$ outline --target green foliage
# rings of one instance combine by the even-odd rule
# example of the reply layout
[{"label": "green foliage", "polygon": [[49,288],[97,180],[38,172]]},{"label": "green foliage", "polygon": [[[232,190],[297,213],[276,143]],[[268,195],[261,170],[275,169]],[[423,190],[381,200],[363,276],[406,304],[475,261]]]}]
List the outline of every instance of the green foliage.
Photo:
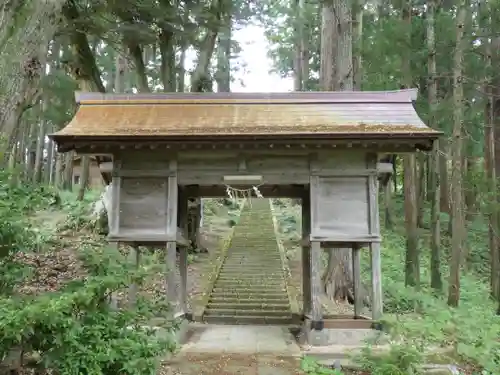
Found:
[{"label": "green foliage", "polygon": [[[172,332],[177,328],[173,321],[160,330],[148,327],[149,321],[159,315],[170,316],[170,305],[163,299],[146,299],[139,296],[137,303],[126,308],[113,309],[109,302],[112,293],[125,290],[130,284],[143,285],[147,276],[161,272],[158,263],[144,261],[139,270],[115,249],[99,248],[95,243],[78,245],[77,253],[84,272],[81,278],[73,280],[59,290],[28,297],[13,291],[17,283],[27,281],[28,267],[17,260],[16,254],[21,251],[25,253],[34,250],[37,240],[37,229],[32,223],[32,211],[39,209],[46,210],[60,200],[57,192],[45,187],[15,185],[8,174],[0,174],[0,283],[0,368],[16,367],[15,363],[23,354],[25,366],[51,370],[62,375],[90,374],[95,375],[155,374],[159,356],[176,348]],[[60,207],[67,212],[72,211],[75,221],[88,210],[88,202],[73,203],[69,200]],[[43,258],[43,250],[36,249]]]},{"label": "green foliage", "polygon": [[152,306],[150,301],[142,300],[134,308],[114,310],[109,306],[108,296],[113,292],[125,288],[132,282],[140,283],[148,273],[143,269],[135,270],[133,265],[127,263],[119,253],[110,249],[82,249],[82,260],[90,275],[84,280],[73,281],[57,293],[43,294],[32,300],[10,297],[2,298],[0,313],[0,357],[6,356],[13,348],[22,347],[25,351],[39,353],[44,367],[55,369],[61,374],[101,374],[106,375],[131,374],[155,374],[157,357],[165,352],[174,350],[173,341],[167,336],[163,338],[158,336],[155,330],[147,328],[146,324],[153,316],[153,312],[166,308],[159,306]]},{"label": "green foliage", "polygon": [[[437,293],[430,288],[430,251],[427,237],[422,235],[421,246],[421,284],[419,289],[404,287],[404,271],[403,267],[405,254],[405,237],[400,234],[403,222],[396,222],[396,232],[387,231],[383,233],[382,255],[383,254],[382,264],[384,295],[384,324],[394,336],[401,337],[415,345],[451,348],[453,360],[465,359],[481,366],[486,370],[495,371],[500,367],[500,343],[497,338],[500,337],[500,316],[496,315],[495,302],[489,299],[489,286],[477,273],[469,272],[461,275],[461,295],[459,307],[454,309],[447,306],[444,293]],[[487,251],[487,243],[486,228],[477,222],[468,226],[468,241],[473,247]],[[443,260],[442,275],[448,275],[447,262]],[[448,241],[445,236],[442,243],[445,254],[449,253],[446,247]],[[402,202],[397,201],[396,211],[402,210]],[[481,266],[471,263],[470,268],[478,270]],[[368,274],[368,261],[365,265],[365,274]],[[444,292],[448,286],[445,279]],[[404,215],[393,215],[400,218]]]},{"label": "green foliage", "polygon": [[[468,241],[470,249],[468,260],[469,271],[461,275],[461,296],[459,308],[447,307],[445,295],[447,289],[446,276],[449,271],[447,265],[449,238],[446,234],[448,219],[447,215],[442,214],[442,246],[443,250],[442,273],[445,282],[443,292],[437,292],[430,288],[430,261],[429,234],[427,230],[421,230],[420,248],[421,252],[421,284],[419,289],[405,287],[404,275],[405,247],[403,203],[399,196],[395,201],[393,207],[393,216],[396,220],[394,231],[383,230],[382,257],[382,270],[384,298],[384,315],[382,323],[385,330],[394,337],[403,341],[403,346],[394,348],[390,357],[383,360],[389,368],[396,365],[397,354],[407,351],[414,354],[415,348],[437,348],[433,352],[443,351],[441,360],[447,363],[469,362],[496,374],[500,365],[500,316],[496,315],[496,303],[489,298],[489,285],[484,278],[489,275],[489,263],[487,227],[481,214],[468,225]],[[298,209],[294,220],[290,219],[293,211],[292,206],[275,201],[274,204],[282,233],[290,232],[284,237],[291,239],[293,232],[296,238],[300,238],[300,214]],[[363,258],[363,274],[366,278],[365,282],[369,283],[370,268],[369,256]],[[429,212],[425,209],[424,224],[429,229]],[[419,363],[421,358],[408,356],[403,358]],[[365,361],[373,359],[365,357]]]},{"label": "green foliage", "polygon": [[27,216],[37,208],[50,206],[57,202],[57,193],[52,189],[42,186],[20,185],[12,183],[12,176],[4,172],[0,172],[0,294],[10,292],[20,278],[25,274],[23,265],[19,263],[15,260],[15,256],[19,251],[30,250],[36,247],[37,237],[37,232],[27,220]]},{"label": "green foliage", "polygon": [[369,371],[371,375],[405,375],[410,374],[417,375],[422,373],[420,367],[423,363],[423,357],[422,352],[423,348],[418,348],[414,346],[406,345],[393,345],[388,353],[380,354],[376,354],[371,351],[369,347],[364,348],[361,354],[356,358],[358,363],[363,370]]},{"label": "green foliage", "polygon": [[330,369],[323,366],[318,363],[318,362],[311,358],[306,356],[302,359],[301,364],[301,368],[306,374],[311,375],[345,375],[342,371],[335,369]]}]

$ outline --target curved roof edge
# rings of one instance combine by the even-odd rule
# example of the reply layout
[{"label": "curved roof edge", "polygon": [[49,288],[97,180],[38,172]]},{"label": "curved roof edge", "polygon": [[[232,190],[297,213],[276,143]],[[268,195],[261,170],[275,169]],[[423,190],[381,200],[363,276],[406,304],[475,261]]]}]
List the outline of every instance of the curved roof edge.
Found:
[{"label": "curved roof edge", "polygon": [[356,91],[316,92],[291,92],[269,93],[164,93],[119,94],[90,92],[75,92],[75,98],[77,103],[82,105],[89,104],[192,104],[199,104],[203,103],[210,104],[269,104],[292,103],[407,103],[417,100],[418,89],[409,89],[389,91]]}]

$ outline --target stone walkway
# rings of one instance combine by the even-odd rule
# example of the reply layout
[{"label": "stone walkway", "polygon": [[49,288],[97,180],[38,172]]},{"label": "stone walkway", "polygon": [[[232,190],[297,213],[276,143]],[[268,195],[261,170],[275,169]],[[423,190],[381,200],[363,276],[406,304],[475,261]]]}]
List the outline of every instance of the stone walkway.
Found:
[{"label": "stone walkway", "polygon": [[164,366],[162,374],[170,375],[300,375],[300,362],[301,350],[286,327],[272,326],[250,326],[210,325],[194,324],[189,327],[187,338],[187,342],[176,356]]}]

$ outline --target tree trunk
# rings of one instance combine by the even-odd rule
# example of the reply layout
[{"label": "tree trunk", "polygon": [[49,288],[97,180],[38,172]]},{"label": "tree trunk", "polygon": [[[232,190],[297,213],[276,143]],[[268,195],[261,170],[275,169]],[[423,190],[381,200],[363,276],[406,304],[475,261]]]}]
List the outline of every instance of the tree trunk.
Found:
[{"label": "tree trunk", "polygon": [[217,70],[215,78],[217,85],[217,92],[230,92],[231,74],[231,68],[230,64],[231,60],[231,49],[232,27],[232,18],[230,10],[229,8],[225,13],[223,19],[223,25],[218,36],[217,55]]},{"label": "tree trunk", "polygon": [[137,44],[132,44],[128,46],[130,55],[134,64],[137,81],[136,82],[138,91],[142,93],[146,93],[150,92],[146,67],[143,59],[142,50],[141,46]]},{"label": "tree trunk", "polygon": [[184,92],[186,88],[185,85],[185,81],[186,71],[185,67],[186,59],[186,54],[187,46],[184,41],[184,43],[181,47],[181,52],[179,60],[178,72],[177,81],[177,92]]},{"label": "tree trunk", "polygon": [[303,35],[303,3],[299,0],[295,0],[294,5],[296,15],[294,22],[294,48],[295,46],[294,61],[293,71],[294,77],[294,91],[302,91],[304,87],[304,80],[302,76],[303,71],[302,66],[302,61],[303,53],[302,49],[303,45],[302,41]]},{"label": "tree trunk", "polygon": [[465,24],[469,5],[467,0],[460,0],[456,21],[456,44],[454,56],[453,79],[453,98],[454,106],[453,117],[454,123],[452,135],[451,154],[452,163],[451,194],[452,199],[451,210],[452,230],[450,268],[449,286],[448,295],[448,304],[451,306],[458,306],[460,297],[460,269],[462,256],[464,245],[464,214],[462,178],[463,178],[462,157],[463,147],[462,143],[463,119],[463,57],[466,43],[465,34]]},{"label": "tree trunk", "polygon": [[62,186],[63,190],[72,191],[73,185],[73,163],[75,154],[74,151],[70,151],[65,154],[64,161],[64,166],[63,179]]},{"label": "tree trunk", "polygon": [[[420,282],[420,271],[418,241],[418,217],[416,169],[416,158],[414,154],[403,156],[404,182],[404,199],[406,235],[407,237],[406,245],[405,268],[405,285],[410,286],[418,286]],[[405,40],[408,45],[402,61],[403,85],[406,89],[412,87],[412,75],[410,62],[411,56],[411,16],[412,4],[411,0],[407,0],[403,2],[402,19],[406,34]]]},{"label": "tree trunk", "polygon": [[[91,48],[86,34],[79,29],[75,27],[69,35],[72,53],[72,58],[68,67],[72,76],[78,83],[81,91],[96,91],[104,93],[105,89],[101,76],[100,71],[97,65],[94,54]],[[89,156],[82,156],[81,164],[82,168],[81,183],[79,193],[83,197],[85,189],[88,184],[90,163]],[[77,5],[71,0],[66,5],[63,9],[64,16],[69,23],[77,23],[80,17]],[[68,184],[72,184],[72,180],[73,160],[74,153],[70,152],[71,156],[66,157],[65,172],[65,178],[63,186],[67,186]],[[97,163],[99,167],[99,158],[96,158]],[[106,182],[107,177],[103,175]],[[97,46],[97,42],[93,45]]]},{"label": "tree trunk", "polygon": [[38,125],[38,131],[36,143],[35,159],[32,180],[33,182],[38,184],[42,182],[42,170],[44,162],[45,145],[46,131],[48,125],[47,121],[43,117],[44,113],[47,106],[47,100],[42,98],[42,102],[37,109],[40,113]]},{"label": "tree trunk", "polygon": [[196,66],[191,77],[191,85],[190,92],[208,92],[212,91],[212,81],[209,70],[210,66],[210,62],[214,52],[218,34],[221,24],[223,4],[222,5],[223,0],[217,0],[212,2],[209,12],[214,16],[214,23],[211,28],[209,28],[201,44],[200,50],[198,52],[198,57]]},{"label": "tree trunk", "polygon": [[79,201],[83,201],[86,189],[87,189],[89,181],[90,161],[90,156],[86,155],[82,156],[81,163],[81,169],[82,171],[80,180],[80,184],[78,192],[77,199]]},{"label": "tree trunk", "polygon": [[[489,212],[489,237],[491,272],[490,280],[491,288],[491,295],[500,301],[500,243],[498,235],[500,228],[500,217],[498,187],[496,178],[500,175],[500,147],[498,147],[500,140],[500,77],[487,77],[485,86],[490,88],[486,92],[488,96],[486,110],[485,149],[486,154],[485,159],[487,163],[486,170],[487,172],[489,191],[492,195],[491,200],[491,212]],[[486,50],[486,71],[489,72],[492,66],[497,66],[500,61],[500,38],[498,36],[490,40],[486,37],[484,43]],[[487,14],[495,14],[488,19],[488,26],[484,35],[498,34],[497,26],[492,19],[497,19],[499,11],[489,4]],[[500,316],[500,304],[497,312]],[[487,29],[490,33],[486,33]]]},{"label": "tree trunk", "polygon": [[161,67],[160,74],[162,82],[164,92],[176,92],[176,82],[175,59],[175,44],[174,33],[167,30],[163,30],[160,34],[159,40],[159,44],[161,59]]},{"label": "tree trunk", "polygon": [[[430,240],[431,258],[430,270],[431,272],[431,287],[437,291],[441,291],[443,287],[442,283],[441,268],[440,219],[440,211],[439,207],[440,201],[439,164],[439,143],[435,142],[428,165],[429,172],[428,177],[428,195],[431,206],[431,236]],[[428,93],[429,115],[429,121],[428,125],[432,128],[436,128],[437,90],[435,24],[437,8],[437,0],[433,0],[428,3],[427,18],[427,36],[428,58]]]},{"label": "tree trunk", "polygon": [[[223,7],[224,7],[223,0],[213,1],[211,6],[210,13],[213,14],[217,22],[207,32],[198,52],[198,59],[197,64],[191,77],[191,92],[203,92],[212,91],[212,82],[209,71],[210,66],[210,62],[214,52],[218,34],[221,23]],[[188,235],[192,248],[202,251],[206,251],[200,241],[200,229],[202,218],[202,203],[200,198],[189,199],[188,222]]]},{"label": "tree trunk", "polygon": [[417,173],[418,177],[417,184],[418,190],[417,200],[418,198],[417,209],[417,226],[420,228],[424,228],[424,217],[426,190],[426,178],[427,174],[426,169],[427,159],[427,155],[421,152],[418,155],[418,166]]},{"label": "tree trunk", "polygon": [[446,137],[442,137],[439,143],[440,147],[439,154],[440,155],[439,159],[440,167],[439,165],[440,175],[440,211],[443,212],[450,213],[450,198],[449,189],[448,166],[448,156],[449,146]]},{"label": "tree trunk", "polygon": [[[347,0],[327,0],[322,3],[322,15],[320,67],[320,86],[324,91],[353,90],[352,22],[351,8]],[[328,255],[327,266],[322,278],[324,291],[331,300],[352,300],[353,279],[352,268],[352,252],[350,248],[342,248],[340,249],[327,249]]]},{"label": "tree trunk", "polygon": [[[65,1],[61,0],[48,1],[20,2],[13,5],[8,9],[24,15],[15,17],[7,16],[2,18],[0,30],[0,70],[2,74],[0,78],[0,132],[6,141],[0,148],[0,154],[4,156],[0,161],[0,166],[6,164],[16,136],[15,130],[24,111],[39,99],[40,91],[40,79],[44,69],[49,44],[59,24],[59,14]],[[19,22],[15,25],[10,25],[11,22]]]},{"label": "tree trunk", "polygon": [[353,45],[354,49],[353,58],[353,86],[355,91],[360,91],[362,87],[362,79],[363,75],[362,66],[362,40],[363,20],[364,0],[355,0],[353,3],[353,19],[352,23],[353,31]]}]

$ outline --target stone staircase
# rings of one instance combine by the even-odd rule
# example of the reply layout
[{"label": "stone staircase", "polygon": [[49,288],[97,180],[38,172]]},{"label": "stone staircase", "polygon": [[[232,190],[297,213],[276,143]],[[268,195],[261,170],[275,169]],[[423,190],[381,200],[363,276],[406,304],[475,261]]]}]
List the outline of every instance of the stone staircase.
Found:
[{"label": "stone staircase", "polygon": [[276,240],[269,200],[253,198],[243,209],[225,259],[208,301],[203,320],[209,323],[228,324],[292,324],[292,314],[286,284],[282,260]]}]

